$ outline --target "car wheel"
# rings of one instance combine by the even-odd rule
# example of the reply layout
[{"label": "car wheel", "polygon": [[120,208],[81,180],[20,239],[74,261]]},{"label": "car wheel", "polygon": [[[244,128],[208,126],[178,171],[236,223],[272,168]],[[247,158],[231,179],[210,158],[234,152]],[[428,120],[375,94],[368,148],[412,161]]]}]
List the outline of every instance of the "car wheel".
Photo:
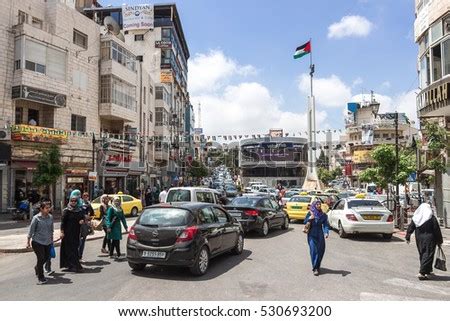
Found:
[{"label": "car wheel", "polygon": [[383,234],[383,238],[387,240],[393,239],[392,238],[393,234]]},{"label": "car wheel", "polygon": [[208,250],[206,246],[203,246],[200,250],[198,254],[197,258],[193,267],[190,268],[191,273],[195,275],[200,276],[205,274],[209,266],[209,254]]},{"label": "car wheel", "polygon": [[131,216],[133,217],[137,216],[138,212],[138,211],[137,207],[133,207],[131,211]]},{"label": "car wheel", "polygon": [[269,225],[266,219],[263,223],[262,228],[259,230],[259,234],[264,237],[266,237],[268,235],[269,231]]},{"label": "car wheel", "polygon": [[281,227],[282,230],[287,230],[289,228],[289,224],[290,220],[287,216],[286,218],[285,216],[283,224]]},{"label": "car wheel", "polygon": [[130,267],[133,271],[141,271],[145,268],[146,264],[141,264],[128,262],[128,263]]},{"label": "car wheel", "polygon": [[340,221],[338,223],[338,233],[341,239],[342,238],[346,238],[348,236],[346,232],[344,230],[342,225]]},{"label": "car wheel", "polygon": [[238,255],[242,254],[244,245],[244,237],[242,233],[239,233],[236,244],[232,251],[233,254]]}]

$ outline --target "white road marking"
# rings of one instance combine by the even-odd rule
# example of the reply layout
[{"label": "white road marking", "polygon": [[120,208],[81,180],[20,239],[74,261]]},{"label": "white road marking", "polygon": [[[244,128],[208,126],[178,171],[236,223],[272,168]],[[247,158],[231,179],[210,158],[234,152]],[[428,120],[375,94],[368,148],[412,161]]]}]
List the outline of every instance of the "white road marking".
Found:
[{"label": "white road marking", "polygon": [[438,294],[450,296],[450,290],[447,286],[446,288],[434,285],[429,284],[429,282],[434,282],[432,281],[420,281],[412,282],[405,279],[396,278],[392,279],[389,279],[384,281],[384,283],[396,286],[404,287],[436,294]]},{"label": "white road marking", "polygon": [[402,296],[387,294],[381,293],[361,292],[360,295],[360,300],[363,301],[430,301],[433,299],[429,299],[418,297],[414,297]]}]

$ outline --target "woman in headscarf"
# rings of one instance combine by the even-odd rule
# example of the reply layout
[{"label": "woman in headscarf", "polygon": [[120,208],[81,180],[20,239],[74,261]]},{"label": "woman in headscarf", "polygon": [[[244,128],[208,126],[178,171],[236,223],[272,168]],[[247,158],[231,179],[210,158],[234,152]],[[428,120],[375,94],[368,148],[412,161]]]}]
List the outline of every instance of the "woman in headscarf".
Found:
[{"label": "woman in headscarf", "polygon": [[122,239],[122,235],[121,222],[126,230],[128,230],[127,223],[124,216],[124,213],[121,207],[121,198],[117,196],[113,198],[112,206],[107,210],[106,220],[106,224],[108,235],[108,239],[111,240],[109,254],[112,259],[114,250],[115,248],[118,259],[121,255],[120,250],[120,240]]},{"label": "woman in headscarf", "polygon": [[73,190],[69,199],[69,203],[63,211],[61,222],[61,236],[60,261],[60,268],[66,268],[71,272],[81,272],[82,267],[79,261],[79,255],[78,251],[80,239],[80,228],[83,223],[84,225],[85,218],[85,214],[82,208],[83,203],[81,199],[81,192],[78,190]]},{"label": "woman in headscarf", "polygon": [[309,246],[312,265],[314,275],[317,276],[320,274],[321,261],[322,261],[325,251],[325,238],[328,238],[329,234],[329,227],[328,218],[326,214],[322,211],[321,206],[321,200],[316,200],[318,201],[313,202],[310,209],[304,221],[305,225],[308,230],[308,235],[307,237]]},{"label": "woman in headscarf", "polygon": [[407,229],[407,233],[405,239],[409,245],[411,233],[415,232],[416,243],[419,254],[420,266],[419,274],[417,276],[419,280],[426,280],[432,271],[433,267],[434,256],[436,249],[436,245],[441,245],[443,242],[442,234],[437,220],[433,213],[431,206],[427,203],[422,203],[417,209],[414,214],[411,222]]}]

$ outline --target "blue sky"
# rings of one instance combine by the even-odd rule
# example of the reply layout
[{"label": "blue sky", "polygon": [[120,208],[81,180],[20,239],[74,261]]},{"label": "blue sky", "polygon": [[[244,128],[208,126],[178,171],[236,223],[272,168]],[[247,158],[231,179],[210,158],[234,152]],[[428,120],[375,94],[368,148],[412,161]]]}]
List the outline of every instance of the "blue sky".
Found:
[{"label": "blue sky", "polygon": [[[414,0],[363,0],[317,1],[283,0],[275,1],[253,0],[181,0],[176,2],[191,54],[189,84],[193,104],[202,103],[202,125],[209,134],[263,133],[272,127],[284,127],[286,132],[302,131],[306,128],[305,115],[308,87],[307,77],[309,62],[309,55],[295,61],[292,56],[296,47],[311,38],[317,88],[316,92],[318,128],[323,129],[344,127],[343,115],[348,101],[362,99],[356,95],[374,90],[382,104],[381,111],[396,110],[407,112],[413,119],[415,114],[415,94],[417,83],[416,61],[417,47],[413,40]],[[101,1],[102,5],[120,5],[124,1]],[[128,1],[127,4],[152,3],[144,0]]]}]

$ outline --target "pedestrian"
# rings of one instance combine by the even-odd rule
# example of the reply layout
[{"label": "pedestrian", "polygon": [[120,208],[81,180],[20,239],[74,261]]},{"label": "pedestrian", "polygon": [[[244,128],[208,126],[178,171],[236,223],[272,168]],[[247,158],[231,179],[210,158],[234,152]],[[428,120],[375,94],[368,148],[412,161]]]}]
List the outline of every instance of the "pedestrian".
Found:
[{"label": "pedestrian", "polygon": [[[52,257],[53,256],[49,255],[44,265],[44,270],[47,275],[51,275],[55,272],[51,269],[51,261]],[[41,198],[41,200],[39,206],[40,207],[43,203],[47,203],[50,207],[49,214],[53,214],[53,208],[51,200],[47,198]],[[53,243],[58,241],[59,239],[57,240],[52,242],[51,247],[53,247],[53,252],[54,250],[54,245]]]},{"label": "pedestrian", "polygon": [[149,185],[145,191],[145,206],[149,206],[152,205],[152,190],[150,186]]},{"label": "pedestrian", "polygon": [[54,231],[53,220],[53,216],[49,213],[51,208],[50,204],[44,203],[40,203],[40,210],[39,214],[33,217],[29,230],[27,242],[27,248],[32,247],[37,257],[37,263],[35,267],[35,273],[38,278],[38,285],[47,283],[47,280],[44,276],[44,264],[50,256],[50,247],[53,242],[53,235]]},{"label": "pedestrian", "polygon": [[87,237],[89,235],[93,232],[91,224],[91,221],[94,217],[94,211],[91,204],[90,203],[89,198],[89,194],[85,191],[82,196],[82,202],[83,200],[82,208],[85,216],[85,220],[83,224],[81,225],[80,230],[80,242],[78,251],[79,253],[79,259],[80,263],[84,263],[83,259],[82,258]]},{"label": "pedestrian", "polygon": [[433,263],[437,244],[440,246],[443,242],[443,237],[437,220],[433,213],[431,206],[427,203],[422,203],[414,213],[412,220],[408,227],[405,239],[408,244],[410,243],[410,238],[412,233],[415,232],[416,245],[419,253],[420,267],[419,273],[417,276],[419,280],[424,280],[428,279],[433,270]]},{"label": "pedestrian", "polygon": [[105,233],[103,241],[102,246],[101,252],[104,253],[109,253],[109,252],[111,248],[110,240],[108,239],[108,235],[106,223],[106,218],[107,212],[110,206],[109,204],[110,198],[106,195],[105,195],[101,197],[101,204],[99,209],[100,213],[100,218],[103,224],[102,223],[104,233]]},{"label": "pedestrian", "polygon": [[120,258],[121,254],[120,249],[120,240],[122,239],[122,235],[121,222],[126,230],[128,230],[127,224],[122,207],[121,206],[121,202],[120,198],[116,196],[113,200],[112,205],[107,211],[106,222],[108,237],[111,241],[109,255],[111,259],[113,257],[114,249],[116,250],[117,258]]},{"label": "pedestrian", "polygon": [[60,262],[60,268],[66,268],[71,272],[82,272],[82,267],[79,261],[79,252],[78,252],[80,240],[80,227],[85,221],[85,215],[82,207],[83,203],[81,199],[81,192],[78,190],[73,190],[70,196],[69,203],[63,211],[61,222],[61,237]]},{"label": "pedestrian", "polygon": [[328,216],[322,211],[321,206],[321,201],[317,200],[312,204],[311,208],[306,217],[304,221],[305,227],[305,232],[307,232],[307,237],[309,246],[312,265],[314,275],[317,276],[320,274],[321,261],[322,261],[325,251],[325,238],[328,238],[329,234],[329,229]]},{"label": "pedestrian", "polygon": [[166,198],[168,189],[167,187],[164,187],[163,191],[160,192],[159,197],[159,203],[164,203],[166,202]]}]

